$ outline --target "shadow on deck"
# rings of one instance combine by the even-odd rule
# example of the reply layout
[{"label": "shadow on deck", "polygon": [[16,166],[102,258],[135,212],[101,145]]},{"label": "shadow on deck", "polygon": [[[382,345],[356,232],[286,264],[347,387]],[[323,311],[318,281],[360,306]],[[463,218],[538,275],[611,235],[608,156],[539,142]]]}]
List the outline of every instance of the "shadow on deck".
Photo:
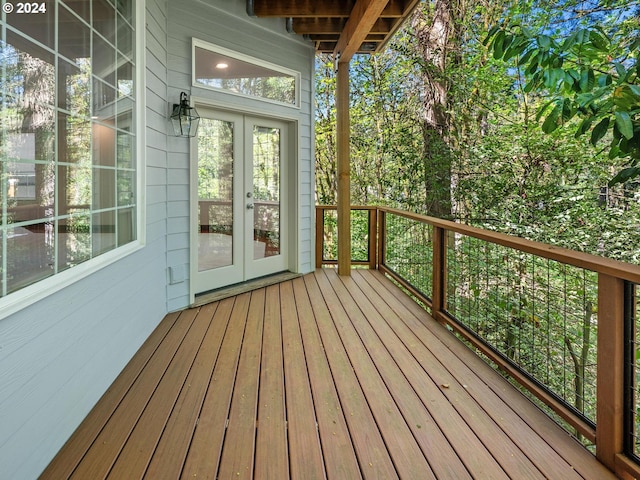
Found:
[{"label": "shadow on deck", "polygon": [[527,478],[598,479],[617,478],[587,451],[456,338],[376,270],[354,270],[350,278],[339,277],[333,269],[322,269],[303,277],[167,316],[45,471],[42,478],[249,478],[352,479],[359,478],[452,479]]}]

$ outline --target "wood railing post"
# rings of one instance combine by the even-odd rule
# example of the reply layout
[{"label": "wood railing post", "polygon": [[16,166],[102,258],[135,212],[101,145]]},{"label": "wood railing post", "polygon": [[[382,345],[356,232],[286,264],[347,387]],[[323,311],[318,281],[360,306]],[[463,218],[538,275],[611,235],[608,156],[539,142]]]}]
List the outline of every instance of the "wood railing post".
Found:
[{"label": "wood railing post", "polygon": [[316,231],[315,248],[316,268],[322,268],[323,262],[325,224],[324,226],[325,211],[324,207],[316,206],[316,226],[315,224]]},{"label": "wood railing post", "polygon": [[624,280],[602,273],[598,274],[598,309],[597,370],[596,457],[612,471],[616,470],[616,455],[623,453],[624,443]]},{"label": "wood railing post", "polygon": [[378,244],[377,235],[377,208],[373,208],[368,210],[368,251],[369,269],[377,269],[377,242]]},{"label": "wood railing post", "polygon": [[432,314],[437,320],[438,316],[437,313],[443,311],[446,307],[445,300],[446,302],[445,294],[446,290],[445,279],[446,266],[445,235],[446,231],[442,228],[433,226],[432,253]]},{"label": "wood railing post", "polygon": [[378,216],[377,225],[377,239],[378,243],[377,252],[378,259],[377,263],[378,267],[385,265],[386,259],[386,212],[378,209],[377,212]]}]

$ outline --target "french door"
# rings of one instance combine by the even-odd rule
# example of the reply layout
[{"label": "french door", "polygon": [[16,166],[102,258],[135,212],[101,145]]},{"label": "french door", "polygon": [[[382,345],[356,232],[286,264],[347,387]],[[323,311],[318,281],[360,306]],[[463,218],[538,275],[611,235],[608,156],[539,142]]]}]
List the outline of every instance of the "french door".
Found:
[{"label": "french door", "polygon": [[288,202],[287,189],[288,125],[279,121],[199,108],[201,118],[197,136],[192,140],[191,211],[191,275],[192,295],[288,269],[287,236]]}]

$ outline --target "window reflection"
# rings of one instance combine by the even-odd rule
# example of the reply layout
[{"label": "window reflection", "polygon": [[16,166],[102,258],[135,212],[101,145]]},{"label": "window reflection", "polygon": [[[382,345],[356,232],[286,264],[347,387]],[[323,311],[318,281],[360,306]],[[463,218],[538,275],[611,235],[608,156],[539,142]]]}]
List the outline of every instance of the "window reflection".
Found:
[{"label": "window reflection", "polygon": [[73,113],[86,117],[90,117],[91,97],[91,65],[89,59],[76,59],[76,64],[72,64],[62,59],[59,59],[58,74],[58,107]]},{"label": "window reflection", "polygon": [[134,104],[132,100],[128,98],[121,98],[117,103],[117,112],[116,125],[119,130],[130,131],[132,130],[133,116],[133,112]]},{"label": "window reflection", "polygon": [[91,235],[92,243],[92,249],[93,255],[98,255],[114,249],[116,246],[116,234],[115,211],[108,211],[92,215]]},{"label": "window reflection", "polygon": [[275,66],[271,68],[249,61],[245,61],[217,52],[218,47],[203,48],[195,46],[195,57],[193,61],[195,69],[195,83],[201,86],[228,91],[233,93],[257,97],[291,105],[297,105],[297,74]]},{"label": "window reflection", "polygon": [[131,242],[136,239],[136,223],[135,212],[133,208],[129,208],[125,209],[118,210],[118,245],[121,246]]},{"label": "window reflection", "polygon": [[60,54],[73,61],[80,59],[90,58],[90,27],[70,11],[63,7],[59,7],[59,13],[58,46],[58,50]]},{"label": "window reflection", "polygon": [[115,10],[111,3],[106,0],[93,0],[92,2],[93,22],[94,28],[111,43],[115,45],[115,25],[116,19]]},{"label": "window reflection", "polygon": [[6,228],[7,262],[6,280],[7,294],[30,284],[52,275],[54,271],[53,267],[54,259],[53,253],[54,241],[53,225],[49,222],[44,222]]},{"label": "window reflection", "polygon": [[6,32],[6,41],[2,46],[2,59],[5,69],[2,85],[3,95],[8,97],[9,107],[14,106],[18,108],[29,109],[37,113],[46,105],[54,105],[55,99],[55,58],[52,53],[36,45],[25,38],[10,31]]},{"label": "window reflection", "polygon": [[117,134],[117,164],[118,168],[122,168],[131,169],[135,168],[135,153],[133,149],[134,138],[131,134],[118,131]]},{"label": "window reflection", "polygon": [[119,14],[117,18],[117,49],[123,54],[132,60],[134,58],[132,46],[133,30],[130,23],[124,17]]},{"label": "window reflection", "polygon": [[93,80],[93,100],[92,119],[112,125],[114,125],[116,92],[114,88],[95,78]]},{"label": "window reflection", "polygon": [[57,178],[59,191],[58,194],[58,215],[67,215],[85,211],[88,212],[91,207],[92,195],[92,172],[90,166],[76,165],[61,165],[58,167]]},{"label": "window reflection", "polygon": [[83,0],[65,0],[64,3],[84,20],[89,25],[91,20],[90,17],[90,2]]},{"label": "window reflection", "polygon": [[75,215],[62,219],[58,222],[58,271],[62,271],[79,264],[91,258],[91,249],[90,218],[88,215]]},{"label": "window reflection", "polygon": [[135,172],[132,170],[123,170],[119,169],[117,177],[117,186],[118,206],[125,206],[132,205],[135,201]]},{"label": "window reflection", "polygon": [[199,224],[198,247],[198,271],[202,271],[232,265],[233,261],[233,192],[234,134],[233,123],[214,119],[202,118],[200,123],[198,135],[198,194]]},{"label": "window reflection", "polygon": [[112,128],[94,123],[92,127],[93,137],[93,165],[110,166],[115,166],[115,145],[116,131]]},{"label": "window reflection", "polygon": [[47,5],[47,14],[0,16],[0,162],[0,297],[136,239],[136,202],[137,176],[135,154],[135,37],[133,0],[61,0]]},{"label": "window reflection", "polygon": [[115,85],[115,67],[116,63],[115,48],[113,47],[99,36],[94,33],[93,38],[93,54],[92,58],[93,64],[92,73],[110,85]]},{"label": "window reflection", "polygon": [[53,49],[55,45],[55,9],[51,2],[46,2],[48,7],[45,12],[40,12],[36,14],[15,14],[6,15],[7,24],[22,32],[26,35],[36,40],[47,47]]},{"label": "window reflection", "polygon": [[132,63],[127,61],[121,56],[119,56],[119,67],[117,71],[117,83],[118,97],[122,97],[126,96],[130,97],[133,96],[133,82],[134,68]]},{"label": "window reflection", "polygon": [[91,165],[91,123],[84,117],[60,113],[58,115],[58,161],[64,163],[70,163],[87,165]]},{"label": "window reflection", "polygon": [[109,209],[115,207],[116,179],[115,181],[116,171],[113,169],[95,167],[93,170],[93,184],[92,182],[93,197],[92,208],[95,210]]},{"label": "window reflection", "polygon": [[254,126],[253,133],[253,194],[255,207],[254,212],[254,240],[256,244],[254,251],[254,259],[263,258],[280,254],[280,171],[281,167],[280,152],[280,130],[276,128]]}]

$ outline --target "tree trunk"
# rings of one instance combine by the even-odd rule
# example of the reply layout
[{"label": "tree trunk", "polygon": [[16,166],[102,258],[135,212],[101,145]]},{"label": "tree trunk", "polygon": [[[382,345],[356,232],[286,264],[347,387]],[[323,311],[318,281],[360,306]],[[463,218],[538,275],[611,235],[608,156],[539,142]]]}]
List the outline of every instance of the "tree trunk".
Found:
[{"label": "tree trunk", "polygon": [[451,190],[452,142],[452,124],[449,112],[449,97],[450,85],[447,75],[447,67],[459,61],[460,25],[464,0],[433,0],[417,10],[412,19],[422,66],[423,96],[423,111],[422,126],[424,146],[423,151],[423,177],[425,192],[425,209],[427,214],[439,217],[451,217],[451,207],[452,203]]}]

